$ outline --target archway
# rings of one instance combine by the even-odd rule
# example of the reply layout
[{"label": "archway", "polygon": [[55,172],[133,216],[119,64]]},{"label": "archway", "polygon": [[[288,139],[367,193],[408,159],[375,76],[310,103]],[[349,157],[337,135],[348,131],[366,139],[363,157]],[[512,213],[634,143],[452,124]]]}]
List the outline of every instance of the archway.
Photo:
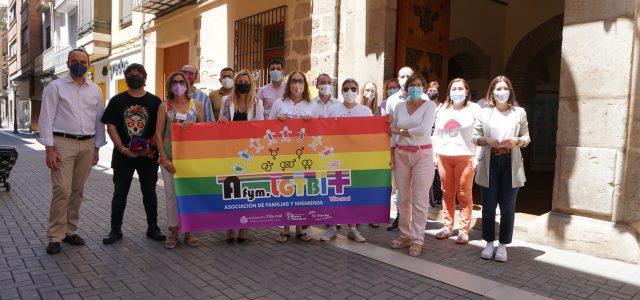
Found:
[{"label": "archway", "polygon": [[481,48],[469,38],[463,37],[451,40],[449,45],[450,53],[448,62],[447,83],[456,78],[464,78],[469,82],[473,99],[476,100],[484,97],[484,90],[477,88],[482,88],[486,87],[490,77],[490,69],[491,59]]},{"label": "archway", "polygon": [[550,211],[553,194],[554,171],[555,159],[558,104],[563,18],[562,14],[548,20],[530,32],[517,44],[509,58],[506,67],[506,74],[512,81],[520,104],[526,109],[528,116],[530,133],[532,141],[531,145],[523,150],[523,154],[527,176],[527,184],[519,194],[517,211],[539,215]]}]

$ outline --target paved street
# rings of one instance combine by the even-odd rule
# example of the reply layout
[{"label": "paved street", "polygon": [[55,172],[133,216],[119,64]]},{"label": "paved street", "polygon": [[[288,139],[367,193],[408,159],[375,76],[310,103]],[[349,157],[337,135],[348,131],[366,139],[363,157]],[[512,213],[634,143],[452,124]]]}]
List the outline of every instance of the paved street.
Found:
[{"label": "paved street", "polygon": [[[85,200],[81,209],[80,233],[87,241],[87,246],[75,247],[63,244],[63,252],[55,256],[46,255],[46,225],[49,208],[50,190],[49,176],[43,162],[44,153],[39,146],[0,132],[0,144],[17,146],[20,154],[17,164],[11,174],[12,192],[0,192],[0,299],[69,298],[154,298],[277,299],[285,298],[298,299],[377,299],[400,298],[433,299],[523,298],[530,297],[613,299],[640,299],[640,287],[636,284],[640,271],[637,266],[587,257],[582,255],[520,243],[509,249],[509,262],[503,264],[479,259],[480,244],[478,232],[472,234],[473,242],[467,246],[456,246],[452,240],[438,241],[432,238],[433,230],[442,225],[430,222],[423,257],[411,258],[387,246],[397,233],[360,226],[369,243],[355,245],[341,237],[335,241],[326,243],[316,240],[306,243],[294,241],[281,245],[274,241],[277,229],[250,230],[250,240],[242,245],[229,245],[222,240],[223,232],[202,233],[200,247],[194,249],[181,246],[169,251],[144,236],[146,225],[139,186],[135,180],[131,190],[123,230],[125,238],[114,246],[104,246],[101,241],[108,231],[112,188],[111,175],[104,162],[93,170],[85,190]],[[584,265],[602,264],[618,270],[619,278],[607,277],[597,271],[587,272]],[[158,187],[160,225],[165,228],[163,188]],[[322,229],[313,227],[310,231],[314,237]],[[570,257],[575,258],[575,266],[569,266]]]}]

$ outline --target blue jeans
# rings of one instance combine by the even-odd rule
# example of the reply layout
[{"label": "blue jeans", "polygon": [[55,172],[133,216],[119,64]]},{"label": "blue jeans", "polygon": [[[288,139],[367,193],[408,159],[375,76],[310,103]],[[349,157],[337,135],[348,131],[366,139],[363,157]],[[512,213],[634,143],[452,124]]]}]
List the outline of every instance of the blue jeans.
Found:
[{"label": "blue jeans", "polygon": [[499,205],[501,214],[500,219],[499,242],[503,244],[508,244],[512,242],[515,214],[515,208],[517,193],[519,188],[512,188],[511,155],[507,154],[499,155],[491,154],[490,161],[489,188],[481,187],[481,196],[483,205],[482,216],[482,236],[485,241],[492,242],[495,240],[495,224],[496,206]]}]

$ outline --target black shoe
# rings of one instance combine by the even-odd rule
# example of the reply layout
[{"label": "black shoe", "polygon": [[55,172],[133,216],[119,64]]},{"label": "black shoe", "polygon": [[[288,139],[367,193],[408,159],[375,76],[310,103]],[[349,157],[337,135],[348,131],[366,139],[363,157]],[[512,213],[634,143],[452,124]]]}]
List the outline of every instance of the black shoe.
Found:
[{"label": "black shoe", "polygon": [[397,231],[398,229],[399,216],[394,219],[394,221],[385,229],[388,231]]},{"label": "black shoe", "polygon": [[116,231],[112,230],[108,235],[109,236],[103,239],[103,244],[107,245],[112,244],[122,239],[123,235],[121,231]]},{"label": "black shoe", "polygon": [[310,226],[308,225],[303,225],[302,228],[304,230],[308,228]]},{"label": "black shoe", "polygon": [[46,252],[51,255],[53,255],[57,254],[61,252],[61,247],[60,242],[50,242],[46,248]]},{"label": "black shoe", "polygon": [[166,240],[166,236],[163,234],[162,233],[160,229],[156,227],[157,228],[151,228],[147,230],[146,236],[151,239],[155,241],[164,241]]},{"label": "black shoe", "polygon": [[75,246],[81,246],[85,244],[85,242],[79,235],[75,234],[71,235],[67,235],[62,241]]}]

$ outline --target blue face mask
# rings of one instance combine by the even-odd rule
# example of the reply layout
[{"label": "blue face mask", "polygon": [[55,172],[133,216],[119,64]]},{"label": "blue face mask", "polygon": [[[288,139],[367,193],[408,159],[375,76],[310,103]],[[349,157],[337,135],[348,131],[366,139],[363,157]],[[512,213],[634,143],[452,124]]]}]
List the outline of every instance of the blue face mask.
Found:
[{"label": "blue face mask", "polygon": [[399,90],[394,88],[390,88],[389,90],[388,88],[387,94],[390,96],[398,92]]},{"label": "blue face mask", "polygon": [[71,74],[75,77],[82,77],[87,71],[87,67],[83,65],[80,63],[75,63],[70,66],[70,70]]},{"label": "blue face mask", "polygon": [[408,91],[409,96],[411,99],[412,100],[419,100],[421,97],[423,93],[423,88],[421,87],[409,87],[407,91]]},{"label": "blue face mask", "polygon": [[269,73],[271,81],[272,82],[276,82],[281,80],[283,76],[283,75],[282,71],[278,70],[271,70]]}]

